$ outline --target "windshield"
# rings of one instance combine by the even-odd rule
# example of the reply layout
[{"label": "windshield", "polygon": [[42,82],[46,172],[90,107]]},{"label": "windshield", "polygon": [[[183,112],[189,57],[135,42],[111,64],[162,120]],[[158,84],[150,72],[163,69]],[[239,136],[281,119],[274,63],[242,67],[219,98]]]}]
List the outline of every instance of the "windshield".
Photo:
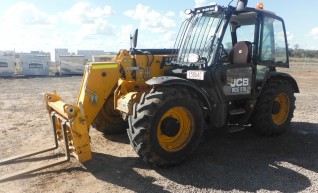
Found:
[{"label": "windshield", "polygon": [[[216,34],[223,19],[224,15],[223,14],[219,14],[208,12],[210,13],[198,13],[194,15],[183,23],[179,32],[177,40],[175,45],[175,49],[178,50],[178,54],[176,58],[175,57],[173,62],[183,65],[195,65],[206,64],[211,58],[215,49],[216,43],[217,38],[215,38]],[[199,59],[197,61],[193,62],[192,56],[198,56]]]}]

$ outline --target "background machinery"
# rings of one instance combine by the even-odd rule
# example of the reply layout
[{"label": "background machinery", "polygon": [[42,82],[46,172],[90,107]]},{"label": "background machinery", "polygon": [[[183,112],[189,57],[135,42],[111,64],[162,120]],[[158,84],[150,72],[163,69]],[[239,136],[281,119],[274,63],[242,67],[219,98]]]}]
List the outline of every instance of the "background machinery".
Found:
[{"label": "background machinery", "polygon": [[58,139],[66,138],[68,144],[66,148],[81,162],[91,159],[91,152],[89,134],[89,129],[91,125],[105,134],[121,133],[127,131],[132,147],[143,160],[154,165],[174,165],[186,159],[197,147],[204,129],[217,128],[228,126],[243,127],[250,124],[259,133],[265,135],[277,135],[283,133],[291,122],[295,106],[295,100],[294,93],[299,92],[296,81],[288,74],[275,71],[277,67],[289,68],[288,50],[285,27],[283,19],[273,13],[263,9],[263,4],[259,3],[256,8],[246,7],[248,0],[239,0],[236,7],[215,5],[186,10],[189,18],[184,21],[178,34],[174,49],[136,49],[137,41],[137,29],[131,39],[132,45],[130,50],[120,50],[112,62],[102,62],[88,63],[85,68],[82,83],[76,105],[65,104],[56,93],[47,93],[45,97],[47,109],[50,115],[54,130]]}]

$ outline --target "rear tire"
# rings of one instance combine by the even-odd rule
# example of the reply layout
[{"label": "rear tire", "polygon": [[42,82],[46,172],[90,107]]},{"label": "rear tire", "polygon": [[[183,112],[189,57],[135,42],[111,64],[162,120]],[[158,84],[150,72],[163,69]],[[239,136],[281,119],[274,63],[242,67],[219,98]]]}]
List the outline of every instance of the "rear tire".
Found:
[{"label": "rear tire", "polygon": [[127,131],[131,144],[138,155],[142,157],[144,161],[152,164],[161,166],[166,165],[174,165],[184,160],[195,150],[199,143],[202,134],[203,120],[202,110],[194,94],[183,88],[175,87],[159,87],[151,90],[150,94],[143,94],[139,104],[135,104],[133,110],[133,115],[129,117],[129,128]]},{"label": "rear tire", "polygon": [[93,127],[95,128],[99,131],[104,133],[105,134],[117,134],[124,133],[128,127],[128,125],[127,121],[124,121],[121,116],[119,112],[114,110],[114,96],[112,95],[108,97],[102,108],[94,120],[92,124]]},{"label": "rear tire", "polygon": [[254,128],[257,132],[263,135],[278,135],[286,131],[287,128],[290,124],[293,117],[295,106],[295,100],[294,91],[292,87],[288,81],[282,80],[270,80],[265,86],[262,91],[259,97],[254,110],[251,121]]}]

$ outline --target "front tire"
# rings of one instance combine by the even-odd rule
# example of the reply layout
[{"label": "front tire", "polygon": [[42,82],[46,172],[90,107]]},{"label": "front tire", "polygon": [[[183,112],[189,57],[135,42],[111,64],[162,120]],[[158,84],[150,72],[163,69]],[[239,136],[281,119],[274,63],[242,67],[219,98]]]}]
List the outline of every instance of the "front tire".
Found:
[{"label": "front tire", "polygon": [[94,120],[92,124],[92,126],[98,130],[99,131],[105,134],[117,134],[124,133],[128,127],[128,125],[127,121],[124,121],[118,111],[114,110],[114,96],[110,95],[104,104],[102,108]]},{"label": "front tire", "polygon": [[184,160],[195,150],[199,143],[202,134],[203,120],[202,110],[194,94],[183,88],[175,87],[159,87],[151,90],[150,94],[144,94],[141,99],[140,104],[134,104],[133,115],[129,117],[129,128],[127,132],[131,143],[138,155],[142,157],[144,161],[156,165],[174,165]]},{"label": "front tire", "polygon": [[286,131],[287,128],[290,124],[293,117],[295,106],[295,100],[294,91],[292,87],[288,81],[282,80],[270,80],[264,87],[260,95],[254,110],[251,121],[254,128],[257,132],[263,135],[278,135]]}]

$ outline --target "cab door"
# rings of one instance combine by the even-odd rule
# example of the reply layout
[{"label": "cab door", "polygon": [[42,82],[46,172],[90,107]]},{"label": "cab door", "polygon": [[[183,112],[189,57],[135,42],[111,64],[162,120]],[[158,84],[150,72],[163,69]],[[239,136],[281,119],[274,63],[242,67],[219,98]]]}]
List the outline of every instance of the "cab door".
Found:
[{"label": "cab door", "polygon": [[[259,23],[257,15],[255,12],[250,12],[243,15],[233,15],[229,22],[225,32],[222,38],[222,42],[220,45],[220,54],[219,59],[217,62],[215,73],[216,81],[220,91],[225,101],[235,100],[243,98],[248,98],[252,96],[254,92],[255,80],[255,73],[256,69],[255,60],[255,43],[259,37],[258,32],[259,27]],[[246,42],[250,47],[249,52],[249,58],[246,63],[235,64],[231,59],[233,50],[233,48],[238,43]],[[244,52],[243,48],[242,50],[238,49],[239,53]]]},{"label": "cab door", "polygon": [[259,38],[257,55],[258,55],[256,63],[257,64],[256,68],[255,87],[255,95],[259,95],[265,83],[268,76],[270,70],[276,67],[281,67],[288,68],[289,66],[288,50],[287,41],[287,37],[284,23],[283,19],[275,15],[271,14],[265,12],[265,13],[260,14],[261,21],[260,24],[260,38]]}]

